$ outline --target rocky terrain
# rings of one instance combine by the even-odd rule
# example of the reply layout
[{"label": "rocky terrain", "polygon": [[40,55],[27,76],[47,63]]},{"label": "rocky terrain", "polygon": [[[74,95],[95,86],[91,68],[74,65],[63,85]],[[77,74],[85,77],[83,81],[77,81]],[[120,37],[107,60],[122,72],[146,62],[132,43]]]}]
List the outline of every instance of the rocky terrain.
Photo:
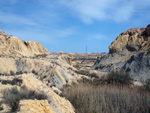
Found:
[{"label": "rocky terrain", "polygon": [[[49,87],[41,81],[42,80],[37,79],[35,75],[30,73],[31,74],[23,74],[15,76],[2,76],[0,77],[1,81],[0,88],[2,89],[0,90],[2,93],[4,89],[4,91],[7,89],[16,88],[16,86],[19,91],[22,90],[23,90],[23,92],[26,96],[28,93],[28,91],[33,91],[37,93],[41,93],[41,97],[42,95],[46,95],[47,96],[46,100],[28,99],[24,99],[19,102],[19,107],[17,112],[20,113],[52,113],[50,112],[55,113],[74,113],[74,109],[70,103],[69,101],[64,98],[59,96],[58,94],[60,91],[56,88],[51,88]],[[4,104],[4,110],[2,111],[3,113],[8,112],[12,112],[10,107]],[[12,94],[8,94],[8,96],[6,92],[7,97],[5,98],[14,98]],[[1,101],[3,101],[2,98],[1,96]]]},{"label": "rocky terrain", "polygon": [[[89,78],[85,76],[80,74],[76,73],[77,69],[72,66],[72,62],[71,58],[67,55],[63,55],[51,54],[39,43],[38,42],[26,41],[22,41],[18,38],[17,37],[9,36],[2,31],[0,31],[0,86],[0,98],[1,102],[3,102],[3,94],[4,90],[9,89],[16,88],[20,91],[23,89],[27,89],[33,91],[37,93],[41,93],[47,97],[46,100],[28,99],[24,99],[20,101],[19,106],[17,110],[18,113],[25,113],[23,112],[30,113],[50,113],[48,112],[57,113],[74,113],[74,109],[68,100],[67,100],[63,97],[62,96],[60,89],[61,89],[66,85],[77,84],[78,81],[82,80],[82,78]],[[2,112],[10,112],[11,110],[10,106],[9,106],[4,102],[2,104],[3,108]]]},{"label": "rocky terrain", "polygon": [[23,41],[18,38],[19,37],[9,36],[4,32],[0,30],[0,112],[5,113],[13,112],[22,113],[74,113],[75,110],[71,104],[63,95],[61,90],[65,87],[69,87],[74,84],[78,84],[80,80],[81,81],[86,79],[92,81],[97,78],[99,78],[111,71],[119,71],[123,73],[128,73],[133,76],[133,78],[137,80],[150,78],[150,24],[145,28],[132,28],[120,34],[112,43],[109,47],[109,53],[92,54],[76,53],[65,53],[61,52],[53,53],[49,53],[47,49],[43,47],[40,43],[31,41]]},{"label": "rocky terrain", "polygon": [[71,53],[57,52],[58,53],[54,53],[52,54],[59,55],[67,55],[71,58],[72,62],[72,66],[78,69],[79,70],[90,70],[94,63],[96,62],[97,58],[97,57],[102,56],[107,54],[105,53]]},{"label": "rocky terrain", "polygon": [[140,79],[146,79],[150,77],[149,72],[150,74],[150,25],[149,25],[145,28],[132,28],[120,34],[119,35],[112,43],[109,47],[109,54],[99,57],[95,63],[92,68],[96,70],[98,70],[102,72],[109,72],[114,70],[124,72],[126,72],[132,75],[134,78],[135,79],[139,80]]}]

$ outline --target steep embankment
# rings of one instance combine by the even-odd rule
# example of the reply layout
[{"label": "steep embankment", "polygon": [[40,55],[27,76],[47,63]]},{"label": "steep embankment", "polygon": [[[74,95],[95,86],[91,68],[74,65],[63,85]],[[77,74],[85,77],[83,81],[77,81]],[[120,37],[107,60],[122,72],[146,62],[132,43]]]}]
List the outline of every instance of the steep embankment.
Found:
[{"label": "steep embankment", "polygon": [[149,25],[145,28],[132,28],[120,34],[119,35],[112,43],[109,47],[109,54],[106,55],[98,58],[93,67],[93,69],[99,70],[103,72],[109,72],[113,70],[122,71],[130,73],[135,79],[141,79],[139,78],[145,79],[150,77],[149,75],[150,71],[150,31],[150,25]]},{"label": "steep embankment", "polygon": [[[5,104],[5,100],[3,100],[2,95],[4,90],[9,89],[16,87],[21,90],[25,91],[24,94],[28,93],[24,89],[32,90],[35,94],[35,92],[39,93],[42,92],[42,95],[47,95],[47,99],[45,100],[20,100],[20,102],[17,111],[21,113],[41,112],[64,113],[74,113],[74,109],[68,100],[67,100],[63,97],[62,96],[61,91],[58,89],[64,88],[62,87],[66,85],[68,86],[74,83],[76,84],[78,80],[83,80],[81,79],[86,77],[75,73],[77,71],[74,67],[70,66],[72,65],[71,58],[66,55],[60,55],[50,54],[40,43],[29,41],[22,41],[18,38],[17,37],[9,36],[2,31],[0,31],[0,98],[3,102],[2,106],[4,108],[3,112],[10,112],[11,110],[11,106],[7,106],[8,103]],[[16,100],[11,100],[14,101]]]}]

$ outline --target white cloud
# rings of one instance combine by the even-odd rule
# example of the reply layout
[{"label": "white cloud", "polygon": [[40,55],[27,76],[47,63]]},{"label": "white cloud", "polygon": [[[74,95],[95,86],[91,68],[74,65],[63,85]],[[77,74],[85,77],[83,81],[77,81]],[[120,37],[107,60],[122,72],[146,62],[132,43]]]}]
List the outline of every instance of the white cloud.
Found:
[{"label": "white cloud", "polygon": [[61,3],[63,7],[64,6],[70,9],[70,13],[71,13],[82,20],[84,22],[88,24],[90,24],[94,22],[92,21],[110,20],[112,20],[118,22],[122,22],[130,20],[134,13],[138,13],[139,11],[144,9],[144,8],[149,6],[150,5],[150,1],[148,0],[128,0],[124,1],[120,0],[62,0],[60,1],[56,0],[60,5]]},{"label": "white cloud", "polygon": [[[46,8],[45,6],[41,6],[37,1],[31,1],[33,5],[33,10],[30,10],[29,2],[27,1],[11,0],[0,0],[0,8],[1,6],[0,13],[0,21],[1,23],[17,25],[42,25],[53,24],[59,21],[60,17],[59,13],[58,13],[55,11],[53,11],[54,7],[49,8],[51,7]],[[19,7],[20,11],[18,11],[18,7]],[[54,6],[53,2],[51,5]],[[21,6],[18,6],[19,4]],[[29,10],[28,8],[29,6]],[[47,5],[48,7],[48,4]]]},{"label": "white cloud", "polygon": [[118,3],[113,9],[115,9],[113,11],[115,12],[111,12],[112,19],[117,22],[128,21],[132,16],[135,11],[135,7],[134,9],[135,5],[136,4],[133,4],[132,0],[131,2],[127,1],[124,1],[123,3],[119,5]]},{"label": "white cloud", "polygon": [[[34,13],[31,10],[31,14],[29,11],[28,14],[29,14],[31,18],[18,15],[10,13],[0,11],[0,22],[11,23],[16,22],[19,24],[24,24],[31,25],[36,24],[32,21],[34,21],[38,23],[44,23],[42,24],[52,23],[60,21],[62,21],[69,12],[69,15],[72,15],[78,18],[84,22],[85,23],[90,24],[94,22],[95,21],[99,21],[108,20],[118,22],[122,22],[130,20],[134,15],[144,14],[142,13],[146,11],[142,9],[149,8],[150,4],[150,0],[123,0],[125,1],[121,0],[37,0],[36,3],[41,7],[37,7],[38,9],[37,8],[38,11]],[[11,4],[19,3],[19,0],[0,0],[0,4],[2,5],[2,9],[6,4],[7,7],[6,3]],[[5,3],[5,4],[3,7],[3,3]]]}]

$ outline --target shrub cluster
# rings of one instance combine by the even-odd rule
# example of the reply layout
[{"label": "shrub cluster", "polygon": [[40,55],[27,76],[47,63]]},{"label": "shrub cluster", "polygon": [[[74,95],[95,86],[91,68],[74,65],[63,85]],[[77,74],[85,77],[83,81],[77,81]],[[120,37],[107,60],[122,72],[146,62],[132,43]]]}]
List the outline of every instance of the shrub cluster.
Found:
[{"label": "shrub cluster", "polygon": [[119,86],[124,86],[124,85],[128,86],[133,84],[134,79],[127,73],[123,73],[115,71],[111,71],[113,72],[110,72],[106,75],[105,75],[100,78],[95,79],[93,82],[94,85],[98,85],[101,84],[106,85],[107,84],[111,84]]},{"label": "shrub cluster", "polygon": [[108,74],[106,78],[106,82],[109,84],[113,84],[122,85],[131,85],[133,81],[133,78],[127,73],[123,73],[115,71],[113,71],[109,73]]},{"label": "shrub cluster", "polygon": [[3,98],[5,103],[11,108],[13,112],[17,110],[18,109],[19,101],[25,99],[39,99],[37,100],[47,99],[47,96],[43,93],[42,92],[40,93],[34,92],[36,91],[29,90],[25,88],[21,90],[18,90],[16,87],[11,89],[5,90],[3,92]]},{"label": "shrub cluster", "polygon": [[22,80],[17,78],[12,79],[14,80],[0,80],[1,83],[7,85],[5,84],[18,85],[20,86],[22,82]]}]

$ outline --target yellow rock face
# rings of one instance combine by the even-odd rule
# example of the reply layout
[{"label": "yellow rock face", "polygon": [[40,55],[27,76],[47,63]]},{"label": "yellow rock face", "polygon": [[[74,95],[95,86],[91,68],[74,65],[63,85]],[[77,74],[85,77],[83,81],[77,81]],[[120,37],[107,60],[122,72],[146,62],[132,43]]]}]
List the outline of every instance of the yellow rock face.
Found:
[{"label": "yellow rock face", "polygon": [[[40,43],[31,41],[21,41],[18,37],[8,36],[3,32],[1,30],[0,33],[0,80],[8,81],[8,80],[14,83],[13,86],[6,86],[11,88],[11,87],[15,86],[19,89],[23,90],[25,94],[28,93],[24,91],[24,88],[35,92],[38,93],[46,95],[46,100],[21,100],[19,106],[18,113],[74,113],[74,109],[70,102],[63,97],[61,96],[61,92],[59,89],[63,88],[64,85],[68,84],[75,83],[79,80],[84,76],[80,76],[75,73],[76,69],[69,65],[73,65],[70,57],[69,56],[59,55],[49,54],[49,53]],[[5,88],[3,84],[0,84],[1,85],[0,90],[1,91]],[[22,82],[14,82],[13,80],[17,81],[15,80],[17,79],[21,81]],[[12,75],[10,76],[4,76],[6,75]],[[5,110],[9,111],[9,108]],[[1,96],[1,92],[0,92],[0,96]]]},{"label": "yellow rock face", "polygon": [[[18,78],[22,80],[23,80],[21,86],[24,87],[25,87],[30,90],[33,90],[38,93],[42,92],[43,94],[47,95],[47,96],[50,101],[50,103],[47,102],[49,101],[39,101],[35,100],[31,101],[23,101],[20,103],[20,111],[23,111],[18,113],[49,113],[53,112],[56,113],[74,113],[74,109],[70,102],[64,98],[63,98],[58,95],[50,88],[44,84],[39,80],[34,77],[33,75],[29,74],[27,75],[22,75]],[[45,109],[51,111],[51,112],[45,112],[44,111],[40,112],[26,112],[26,110],[31,110],[39,106],[43,106],[42,107],[38,109],[41,110]],[[24,108],[27,106],[28,109]],[[35,106],[34,104],[35,102]],[[31,105],[30,103],[31,102]]]},{"label": "yellow rock face", "polygon": [[48,52],[41,43],[32,41],[24,41],[24,43],[29,51],[35,54],[48,54]]},{"label": "yellow rock face", "polygon": [[148,51],[150,50],[150,25],[148,25],[147,28],[132,28],[120,34],[112,43],[109,47],[109,52],[112,53],[116,53],[133,52]]},{"label": "yellow rock face", "polygon": [[17,56],[31,56],[43,54],[47,54],[49,53],[48,50],[43,47],[40,43],[31,41],[23,41],[21,40],[17,37],[12,36],[6,37],[5,37],[1,35],[0,36],[0,55],[4,55]]},{"label": "yellow rock face", "polygon": [[55,113],[52,109],[47,100],[21,100],[19,106],[20,104],[20,111],[17,113]]},{"label": "yellow rock face", "polygon": [[16,72],[17,70],[16,65],[16,61],[14,59],[10,58],[1,58],[0,56],[0,73],[7,74],[11,73],[9,72],[11,71]]},{"label": "yellow rock face", "polygon": [[144,42],[144,38],[143,37],[139,38],[138,35],[139,34],[136,34],[132,36],[129,36],[128,34],[126,35],[119,35],[117,38],[109,47],[110,52],[114,53],[115,52],[121,53],[123,51],[123,47],[126,47],[128,45],[134,45],[139,46]]}]

